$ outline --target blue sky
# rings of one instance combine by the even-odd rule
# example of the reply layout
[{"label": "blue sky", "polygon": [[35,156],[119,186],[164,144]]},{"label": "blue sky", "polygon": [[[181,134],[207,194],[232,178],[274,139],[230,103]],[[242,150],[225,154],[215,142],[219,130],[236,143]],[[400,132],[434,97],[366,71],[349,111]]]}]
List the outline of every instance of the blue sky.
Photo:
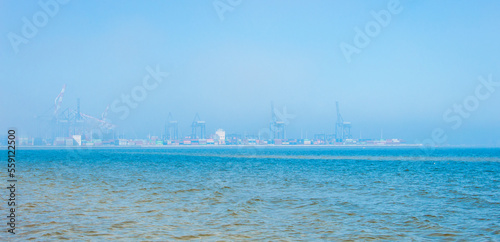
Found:
[{"label": "blue sky", "polygon": [[280,109],[286,106],[288,112],[295,115],[287,128],[288,137],[300,137],[300,133],[332,133],[335,120],[335,101],[339,101],[344,119],[353,122],[353,136],[378,138],[382,129],[386,138],[404,138],[410,142],[429,138],[434,128],[442,128],[448,137],[447,143],[458,144],[500,145],[500,87],[478,105],[456,130],[442,118],[446,110],[464,102],[480,84],[477,76],[492,77],[492,81],[500,82],[499,66],[500,62],[500,4],[496,1],[400,1],[402,12],[391,15],[391,19],[359,54],[353,54],[349,64],[340,47],[341,43],[352,44],[356,35],[355,28],[364,29],[374,18],[370,12],[387,10],[389,1],[242,1],[220,19],[212,1],[72,1],[60,5],[57,13],[25,44],[20,44],[16,53],[8,37],[10,32],[22,36],[23,16],[32,21],[35,14],[43,9],[37,1],[0,1],[0,79],[2,90],[0,97],[0,128],[18,127],[28,133],[32,126],[34,115],[39,115],[50,109],[63,84],[68,84],[62,107],[75,106],[76,98],[81,98],[83,112],[99,117],[106,107],[141,83],[147,66],[156,67],[171,74],[156,89],[149,91],[147,96],[123,121],[112,111],[109,117],[122,130],[138,137],[151,133],[159,133],[169,111],[179,120],[182,134],[189,134],[191,122],[196,112],[207,121],[207,131],[223,128],[229,132],[256,133],[269,124],[271,100]]}]

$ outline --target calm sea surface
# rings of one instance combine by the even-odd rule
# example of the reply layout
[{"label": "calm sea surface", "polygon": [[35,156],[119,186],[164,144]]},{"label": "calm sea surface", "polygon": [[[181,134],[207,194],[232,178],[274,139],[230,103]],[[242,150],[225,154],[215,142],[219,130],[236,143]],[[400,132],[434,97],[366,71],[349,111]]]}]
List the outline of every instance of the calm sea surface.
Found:
[{"label": "calm sea surface", "polygon": [[[438,149],[426,154],[415,148],[222,148],[177,149],[140,149],[18,150],[16,154],[17,191],[17,235],[0,232],[0,240],[114,240],[266,240],[372,240],[426,240],[430,239],[471,240],[500,240],[500,149]],[[7,190],[2,188],[1,215],[2,230],[6,231]],[[0,178],[6,185],[6,153],[3,154]]]}]

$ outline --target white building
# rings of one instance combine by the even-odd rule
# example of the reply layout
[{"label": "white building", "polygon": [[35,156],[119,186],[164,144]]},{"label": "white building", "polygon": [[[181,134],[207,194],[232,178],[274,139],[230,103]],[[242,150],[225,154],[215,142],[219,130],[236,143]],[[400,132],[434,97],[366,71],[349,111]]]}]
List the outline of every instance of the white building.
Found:
[{"label": "white building", "polygon": [[225,131],[222,129],[218,129],[215,134],[216,134],[216,139],[219,144],[225,144]]}]

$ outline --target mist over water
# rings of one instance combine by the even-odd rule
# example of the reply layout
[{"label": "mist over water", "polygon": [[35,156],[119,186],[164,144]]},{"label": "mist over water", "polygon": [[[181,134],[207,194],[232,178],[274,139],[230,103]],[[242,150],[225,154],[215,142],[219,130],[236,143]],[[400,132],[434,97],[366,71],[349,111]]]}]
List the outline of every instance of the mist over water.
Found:
[{"label": "mist over water", "polygon": [[[67,85],[60,109],[76,108],[78,97],[81,102],[81,112],[98,118],[115,102],[115,108],[109,108],[107,119],[116,126],[116,132],[132,138],[144,138],[151,134],[161,136],[169,111],[178,123],[182,137],[191,133],[191,124],[197,112],[206,123],[208,133],[213,134],[219,127],[230,133],[257,135],[260,129],[269,127],[272,100],[280,111],[285,108],[295,116],[286,126],[288,138],[312,137],[316,134],[333,134],[336,118],[335,101],[339,101],[342,115],[346,121],[352,122],[352,133],[355,138],[401,138],[411,143],[432,138],[434,128],[443,129],[447,140],[440,144],[456,144],[496,146],[500,144],[498,83],[499,49],[499,5],[494,1],[485,1],[479,4],[469,2],[359,1],[339,2],[323,1],[305,2],[234,1],[233,5],[221,0],[203,3],[130,1],[126,4],[99,1],[37,2],[20,2],[8,1],[1,3],[0,30],[4,37],[0,41],[0,78],[3,93],[0,97],[0,129],[16,127],[23,136],[33,136],[36,131],[36,117],[52,118],[55,100],[63,85]],[[153,78],[144,84],[144,77],[151,74],[149,68],[170,74],[160,82]],[[489,75],[495,85],[481,89],[478,96],[476,92],[481,77],[488,80]],[[126,105],[122,95],[131,96],[134,104]],[[148,87],[144,93],[136,87]],[[122,119],[125,107],[129,113]],[[353,47],[347,53],[345,46]]]}]

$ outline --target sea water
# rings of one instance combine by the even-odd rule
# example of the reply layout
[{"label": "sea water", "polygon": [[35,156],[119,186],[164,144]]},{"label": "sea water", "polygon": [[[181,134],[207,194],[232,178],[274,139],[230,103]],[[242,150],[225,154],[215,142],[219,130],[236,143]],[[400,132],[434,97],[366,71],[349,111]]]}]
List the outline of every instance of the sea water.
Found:
[{"label": "sea water", "polygon": [[[20,149],[16,153],[17,190],[16,235],[7,234],[7,216],[2,216],[4,231],[0,236],[9,240],[168,240],[291,240],[420,240],[435,239],[500,240],[500,148],[454,148],[423,151],[417,148],[399,148],[267,147],[242,147],[208,148],[69,149]],[[2,188],[1,214],[7,215],[7,190]],[[2,181],[8,180],[6,171],[0,174]],[[7,168],[6,155],[1,160]]]}]

